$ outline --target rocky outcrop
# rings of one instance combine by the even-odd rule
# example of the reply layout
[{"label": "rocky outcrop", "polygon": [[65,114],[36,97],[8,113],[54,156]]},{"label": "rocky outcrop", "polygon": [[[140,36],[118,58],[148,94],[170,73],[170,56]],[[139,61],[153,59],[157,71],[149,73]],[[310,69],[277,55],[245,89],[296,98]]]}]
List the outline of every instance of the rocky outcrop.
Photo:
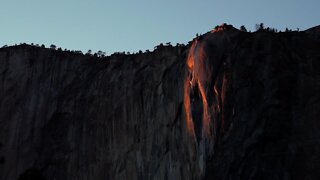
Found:
[{"label": "rocky outcrop", "polygon": [[34,179],[164,179],[318,179],[320,164],[320,124],[318,120],[320,116],[320,45],[317,27],[303,32],[274,33],[266,31],[251,33],[242,32],[229,26],[223,26],[197,38],[187,47],[160,46],[155,52],[132,55],[115,55],[104,58],[100,58],[24,45],[0,49],[0,180]]},{"label": "rocky outcrop", "polygon": [[320,135],[319,131],[320,127],[320,42],[316,37],[318,27],[303,32],[275,33],[264,30],[254,33],[244,33],[230,27],[222,31],[209,33],[202,37],[195,40],[190,50],[187,62],[188,66],[188,74],[186,78],[185,93],[185,101],[189,132],[195,136],[198,144],[198,161],[203,163],[204,171],[203,170],[204,179],[318,179],[320,175],[319,171],[320,165]]}]

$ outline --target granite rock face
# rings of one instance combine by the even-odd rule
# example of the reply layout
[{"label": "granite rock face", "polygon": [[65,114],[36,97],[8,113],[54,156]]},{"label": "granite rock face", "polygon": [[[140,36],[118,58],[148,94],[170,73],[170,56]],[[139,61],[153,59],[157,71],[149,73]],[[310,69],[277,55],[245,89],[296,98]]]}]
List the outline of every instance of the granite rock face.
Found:
[{"label": "granite rock face", "polygon": [[12,48],[2,49],[0,53],[1,91],[0,95],[1,151],[1,157],[5,161],[1,164],[0,173],[0,179],[6,180],[15,179],[30,169],[35,168],[49,179],[183,179],[192,176],[192,161],[189,157],[185,141],[183,127],[183,93],[185,48],[167,48],[150,53],[130,56],[122,55],[101,59],[44,49],[23,46]]},{"label": "granite rock face", "polygon": [[153,52],[133,55],[115,55],[102,59],[83,55],[29,46],[19,46],[0,49],[0,180],[32,179],[81,179],[85,180],[98,179],[167,179],[171,180],[204,179],[319,179],[320,159],[320,56],[319,26],[303,32],[273,33],[266,31],[248,33],[226,26],[196,38],[191,45],[175,47],[168,46],[160,47]]},{"label": "granite rock face", "polygon": [[213,31],[195,40],[190,49],[187,62],[188,70],[185,88],[185,101],[189,132],[195,136],[199,147],[198,153],[199,162],[205,163],[203,171],[204,179],[311,179],[319,179],[320,153],[320,51],[319,31],[319,27],[302,32],[274,33],[264,30],[254,33],[243,33],[231,27],[226,27],[221,31]]}]

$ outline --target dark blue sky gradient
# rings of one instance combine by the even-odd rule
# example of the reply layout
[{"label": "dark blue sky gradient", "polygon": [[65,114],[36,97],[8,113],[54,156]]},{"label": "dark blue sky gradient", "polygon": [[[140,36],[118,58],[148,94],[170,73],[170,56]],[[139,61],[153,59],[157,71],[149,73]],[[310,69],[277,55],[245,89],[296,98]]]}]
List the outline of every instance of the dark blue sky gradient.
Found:
[{"label": "dark blue sky gradient", "polygon": [[1,2],[0,9],[0,45],[6,44],[11,45],[22,42],[43,44],[47,46],[54,44],[63,48],[86,51],[90,48],[94,51],[102,50],[110,54],[116,51],[127,51],[134,52],[148,49],[152,50],[154,46],[160,43],[172,42],[172,44],[181,43],[186,43],[194,38],[197,33],[202,34],[210,30],[217,25],[225,22],[238,27],[244,24],[249,30],[254,30],[255,24],[262,22],[267,26],[273,27],[282,30],[286,27],[293,29],[299,28],[303,30],[320,24],[320,0],[270,0],[266,1],[252,0],[222,0],[218,1],[212,0],[120,0],[57,0],[53,1],[43,0],[10,0]]}]

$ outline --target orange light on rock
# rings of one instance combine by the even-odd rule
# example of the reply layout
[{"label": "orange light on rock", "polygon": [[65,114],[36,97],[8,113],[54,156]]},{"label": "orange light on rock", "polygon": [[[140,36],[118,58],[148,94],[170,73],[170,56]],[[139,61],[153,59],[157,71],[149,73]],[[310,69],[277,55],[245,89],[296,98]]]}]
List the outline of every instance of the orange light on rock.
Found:
[{"label": "orange light on rock", "polygon": [[195,135],[195,129],[194,123],[195,119],[193,119],[192,114],[191,92],[195,88],[193,87],[198,87],[202,101],[203,110],[202,115],[202,119],[197,119],[197,121],[202,121],[202,127],[201,129],[203,137],[210,134],[210,113],[207,94],[208,88],[206,88],[208,83],[207,78],[211,75],[210,69],[206,68],[206,64],[208,60],[206,55],[204,49],[203,45],[196,39],[190,48],[187,61],[188,73],[185,81],[184,92],[184,106],[185,104],[187,130],[190,135]]}]

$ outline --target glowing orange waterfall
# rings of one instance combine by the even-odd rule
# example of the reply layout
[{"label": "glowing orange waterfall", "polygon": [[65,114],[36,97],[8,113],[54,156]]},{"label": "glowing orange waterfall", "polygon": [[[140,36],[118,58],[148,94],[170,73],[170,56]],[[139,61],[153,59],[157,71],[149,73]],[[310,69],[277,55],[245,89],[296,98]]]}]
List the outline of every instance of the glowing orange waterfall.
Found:
[{"label": "glowing orange waterfall", "polygon": [[193,82],[193,78],[194,60],[194,54],[195,48],[197,44],[197,40],[195,40],[192,45],[189,51],[189,54],[187,60],[188,74],[185,81],[184,90],[184,103],[186,112],[187,126],[188,133],[194,135],[194,126],[192,118],[191,105],[190,94],[190,90],[192,86]]},{"label": "glowing orange waterfall", "polygon": [[[203,48],[203,45],[196,39],[193,43],[191,47],[189,52],[187,61],[188,73],[185,83],[184,92],[184,98],[186,114],[187,122],[187,129],[190,134],[195,135],[195,129],[194,120],[202,121],[202,136],[210,134],[210,114],[207,93],[208,89],[207,86],[206,77],[210,76],[209,70],[205,68],[207,59],[207,57]],[[196,87],[198,88],[202,101],[203,110],[202,115],[202,119],[194,119],[192,116],[192,101],[190,97],[191,92]]]}]

